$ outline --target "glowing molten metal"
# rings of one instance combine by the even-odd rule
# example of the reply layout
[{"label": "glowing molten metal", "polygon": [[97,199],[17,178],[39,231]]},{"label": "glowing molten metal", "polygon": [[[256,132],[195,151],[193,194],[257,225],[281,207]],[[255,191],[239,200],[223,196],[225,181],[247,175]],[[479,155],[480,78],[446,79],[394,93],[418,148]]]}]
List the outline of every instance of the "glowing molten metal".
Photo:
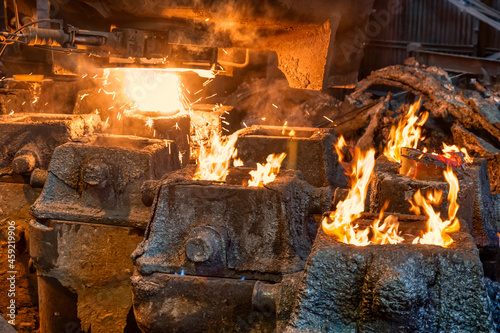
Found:
[{"label": "glowing molten metal", "polygon": [[267,162],[265,166],[257,162],[257,170],[250,171],[251,179],[248,184],[248,186],[253,187],[263,187],[263,185],[267,184],[275,180],[280,170],[282,162],[286,156],[286,153],[281,153],[280,155],[270,154],[266,160]]},{"label": "glowing molten metal", "polygon": [[226,138],[225,140],[214,134],[211,139],[211,145],[209,149],[203,145],[201,147],[197,163],[198,163],[194,178],[192,179],[199,180],[219,181],[224,182],[228,174],[228,169],[232,158],[236,156],[237,151],[234,147],[237,140],[237,135],[232,135]]},{"label": "glowing molten metal", "polygon": [[424,139],[421,135],[421,126],[428,120],[428,112],[423,113],[420,119],[416,114],[420,107],[421,103],[421,98],[411,106],[409,111],[399,122],[397,128],[393,126],[390,133],[388,146],[384,150],[384,155],[391,161],[399,163],[401,160],[401,147],[417,148],[418,142]]},{"label": "glowing molten metal", "polygon": [[423,208],[425,215],[428,217],[426,233],[421,237],[417,237],[412,244],[425,244],[438,245],[444,247],[448,246],[454,241],[448,233],[459,231],[460,227],[459,220],[456,216],[459,206],[457,202],[459,187],[459,183],[457,178],[449,166],[444,174],[446,180],[450,187],[448,197],[449,204],[448,215],[448,220],[442,221],[440,214],[435,212],[432,205],[440,205],[442,197],[442,192],[437,190],[428,193],[426,199],[421,193],[419,189],[415,194],[413,200],[409,200],[412,206],[411,211],[420,215],[420,208]]},{"label": "glowing molten metal", "polygon": [[117,90],[118,93],[122,93],[126,99],[131,102],[131,106],[132,110],[158,112],[164,115],[175,113],[183,109],[181,101],[181,92],[179,78],[178,74],[164,69],[138,68],[107,68],[104,73],[106,80],[105,85],[111,86],[109,88]]}]

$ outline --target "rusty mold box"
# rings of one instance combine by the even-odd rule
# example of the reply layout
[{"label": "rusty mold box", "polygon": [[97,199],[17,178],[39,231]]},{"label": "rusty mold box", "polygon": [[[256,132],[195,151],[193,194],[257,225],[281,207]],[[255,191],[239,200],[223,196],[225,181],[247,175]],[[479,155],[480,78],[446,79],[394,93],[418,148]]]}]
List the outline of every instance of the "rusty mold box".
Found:
[{"label": "rusty mold box", "polygon": [[144,228],[149,220],[150,208],[143,205],[141,198],[141,186],[147,180],[160,179],[163,175],[180,167],[177,148],[174,142],[161,140],[146,139],[128,136],[98,135],[62,145],[55,150],[42,194],[32,207],[32,213],[38,219],[49,219],[80,222],[90,222]]},{"label": "rusty mold box", "polygon": [[2,170],[2,181],[15,181],[16,175],[28,175],[36,168],[47,169],[51,158],[55,148],[75,138],[94,133],[100,122],[99,117],[90,115],[33,114],[8,115],[0,116],[0,167]]},{"label": "rusty mold box", "polygon": [[[257,280],[279,285],[285,275],[302,271],[316,235],[318,226],[313,214],[319,214],[329,209],[333,194],[330,187],[316,188],[305,181],[301,173],[293,170],[281,170],[275,181],[267,184],[263,187],[251,187],[244,185],[250,178],[248,167],[231,168],[225,182],[194,180],[195,166],[191,165],[170,174],[158,184],[156,199],[153,203],[154,211],[143,242],[139,245],[132,255],[136,270],[132,280],[132,287],[134,295],[134,310],[139,327],[145,332],[160,332],[166,329],[192,332],[251,331],[254,326],[264,332],[272,332],[275,326],[274,308],[263,317],[261,306],[254,307]],[[249,316],[259,318],[248,323]]]},{"label": "rusty mold box", "polygon": [[343,169],[338,162],[338,158],[333,145],[336,140],[333,129],[322,129],[303,127],[255,126],[237,131],[238,139],[236,146],[238,150],[238,156],[247,167],[254,167],[258,163],[265,163],[267,155],[274,153],[278,154],[284,152],[288,154],[282,165],[284,169],[295,169],[301,171],[308,182],[317,187],[329,186],[334,187],[347,187],[347,181]]},{"label": "rusty mold box", "polygon": [[[458,232],[450,234],[455,241],[447,248],[433,245],[408,244],[355,246],[342,243],[319,231],[296,295],[296,302],[291,317],[278,323],[278,332],[412,332],[416,331],[435,332],[491,332],[493,327],[489,314],[488,301],[483,278],[483,273],[477,249],[472,238],[468,233]],[[401,230],[405,232],[406,224],[400,224]]]},{"label": "rusty mold box", "polygon": [[318,227],[313,215],[329,209],[333,192],[328,188],[315,188],[303,180],[296,171],[282,170],[274,182],[269,183],[264,187],[249,187],[241,184],[250,179],[249,168],[231,168],[226,183],[192,180],[196,166],[189,166],[171,174],[162,181],[153,205],[154,212],[144,241],[133,254],[135,264],[141,274],[150,274],[156,272],[171,274],[183,270],[189,275],[241,278],[244,274],[247,278],[260,278],[266,280],[279,280],[282,273],[295,272],[302,269],[308,255]]}]

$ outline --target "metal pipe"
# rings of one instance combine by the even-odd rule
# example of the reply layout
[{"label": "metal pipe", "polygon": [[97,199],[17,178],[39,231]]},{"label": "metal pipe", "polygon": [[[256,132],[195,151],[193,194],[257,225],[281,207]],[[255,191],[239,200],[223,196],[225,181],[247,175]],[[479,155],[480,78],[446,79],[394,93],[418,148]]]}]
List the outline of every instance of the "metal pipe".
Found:
[{"label": "metal pipe", "polygon": [[26,41],[28,45],[41,45],[58,46],[71,45],[73,41],[72,34],[66,32],[62,30],[51,29],[47,29],[27,28]]},{"label": "metal pipe", "polygon": [[222,61],[218,61],[220,65],[225,66],[230,66],[238,68],[242,68],[247,66],[249,63],[249,49],[246,49],[245,62],[243,63],[239,63]]},{"label": "metal pipe", "polygon": [[257,281],[254,286],[252,297],[252,303],[253,309],[262,313],[267,313],[271,314],[276,312],[277,307],[279,299],[281,292],[281,284],[270,284]]}]

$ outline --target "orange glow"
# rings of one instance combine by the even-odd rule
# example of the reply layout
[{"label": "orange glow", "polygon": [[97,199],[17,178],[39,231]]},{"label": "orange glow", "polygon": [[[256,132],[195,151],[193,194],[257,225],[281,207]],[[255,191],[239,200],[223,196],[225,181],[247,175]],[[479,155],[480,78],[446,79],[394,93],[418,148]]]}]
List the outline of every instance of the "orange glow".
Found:
[{"label": "orange glow", "polygon": [[339,162],[342,162],[344,159],[343,148],[347,145],[345,140],[343,136],[341,135],[338,139],[337,143],[335,144],[334,145],[336,152],[337,153]]},{"label": "orange glow", "polygon": [[16,74],[18,75],[13,75],[14,80],[19,81],[40,82],[43,81],[44,77],[44,75],[23,74]]},{"label": "orange glow", "polygon": [[389,142],[387,146],[384,150],[384,155],[391,161],[399,163],[401,160],[401,148],[405,147],[412,148],[417,148],[418,143],[424,139],[421,135],[421,126],[428,120],[428,112],[422,113],[420,120],[416,114],[420,107],[421,103],[421,98],[411,106],[409,111],[399,122],[397,128],[392,126],[389,138]]},{"label": "orange glow", "polygon": [[116,92],[120,92],[131,102],[131,107],[132,111],[138,110],[141,111],[158,112],[164,115],[175,113],[182,110],[180,82],[178,74],[163,69],[141,68],[108,68],[104,70],[105,85],[115,88]]},{"label": "orange glow", "polygon": [[204,145],[200,146],[200,151],[197,162],[198,163],[194,178],[192,179],[199,180],[219,181],[224,182],[226,179],[231,159],[236,156],[236,150],[234,147],[238,137],[234,134],[224,139],[214,134],[211,139],[211,145],[209,149]]},{"label": "orange glow", "polygon": [[463,153],[465,158],[465,162],[470,163],[474,162],[473,161],[473,160],[470,156],[465,148],[459,148],[455,145],[449,146],[444,143],[443,142],[443,147],[442,151],[444,154],[444,156],[450,159],[454,159],[452,155],[448,154],[451,152],[455,152],[455,153],[459,152]]},{"label": "orange glow", "polygon": [[282,135],[285,135],[285,133],[287,125],[287,121],[285,121],[285,122],[282,129]]},{"label": "orange glow", "polygon": [[441,203],[442,196],[442,192],[438,190],[428,192],[427,198],[423,196],[419,190],[415,194],[413,200],[409,200],[413,207],[418,207],[423,208],[425,214],[428,218],[426,231],[422,237],[416,237],[412,244],[425,244],[438,245],[444,247],[448,246],[454,241],[448,233],[459,231],[460,227],[459,220],[456,216],[459,206],[457,202],[459,187],[459,183],[457,178],[452,169],[448,167],[444,174],[446,180],[450,187],[448,196],[447,198],[449,202],[448,216],[448,220],[442,221],[440,214],[435,212],[432,205],[437,205]]},{"label": "orange glow", "polygon": [[267,162],[265,166],[257,162],[257,169],[250,171],[251,179],[248,184],[248,186],[253,187],[263,187],[263,185],[267,184],[275,180],[280,170],[282,162],[286,156],[286,153],[281,153],[280,155],[270,154],[266,160]]},{"label": "orange glow", "polygon": [[295,137],[296,136],[296,132],[293,130],[291,130],[288,135],[291,137]]}]

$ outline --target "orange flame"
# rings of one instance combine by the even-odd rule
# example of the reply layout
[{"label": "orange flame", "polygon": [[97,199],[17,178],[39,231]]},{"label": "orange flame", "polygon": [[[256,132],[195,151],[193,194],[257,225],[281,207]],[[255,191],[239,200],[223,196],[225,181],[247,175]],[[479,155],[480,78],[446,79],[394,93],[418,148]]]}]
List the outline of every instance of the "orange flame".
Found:
[{"label": "orange flame", "polygon": [[371,148],[368,152],[363,152],[356,146],[351,175],[351,188],[345,200],[338,203],[335,211],[330,214],[329,219],[325,217],[322,222],[322,226],[325,233],[336,237],[341,242],[363,246],[368,244],[368,234],[369,230],[366,229],[361,232],[356,232],[356,227],[351,224],[356,220],[364,210],[365,199],[368,188],[368,183],[375,164],[375,150]]},{"label": "orange flame", "polygon": [[421,126],[428,120],[428,112],[422,113],[420,120],[416,114],[420,107],[422,98],[421,98],[411,106],[409,111],[399,122],[397,128],[392,126],[389,138],[389,142],[387,146],[384,150],[384,155],[391,161],[399,163],[401,159],[401,148],[405,147],[412,148],[417,148],[418,142],[424,139],[421,135]]},{"label": "orange flame", "polygon": [[450,146],[446,145],[443,141],[443,147],[442,151],[444,154],[444,156],[450,159],[454,159],[454,157],[448,153],[453,152],[460,152],[464,154],[465,158],[465,162],[470,163],[474,162],[473,161],[473,160],[468,153],[468,151],[464,148],[459,148],[455,145]]},{"label": "orange flame", "polygon": [[234,147],[238,137],[234,134],[226,138],[225,140],[214,134],[211,139],[211,145],[208,149],[204,144],[200,148],[200,152],[198,158],[198,163],[194,178],[193,179],[197,180],[224,181],[226,180],[231,159],[235,157],[236,151]]},{"label": "orange flame", "polygon": [[267,184],[275,180],[280,170],[282,162],[286,156],[286,153],[281,153],[280,155],[270,154],[266,160],[267,162],[265,166],[257,162],[257,169],[250,171],[251,179],[248,184],[248,186],[253,187],[263,187],[263,185]]},{"label": "orange flame", "polygon": [[402,237],[398,236],[398,230],[399,224],[394,216],[389,216],[385,218],[384,222],[380,225],[384,215],[384,212],[388,205],[388,201],[381,211],[378,219],[374,221],[371,227],[361,230],[353,222],[359,218],[364,209],[366,195],[368,188],[368,183],[375,164],[375,150],[371,149],[367,152],[363,152],[357,147],[355,147],[353,165],[351,175],[351,188],[345,201],[340,201],[335,211],[331,213],[329,217],[325,217],[322,222],[322,226],[325,233],[334,236],[340,241],[349,244],[360,246],[365,246],[371,244],[395,244],[404,241]]},{"label": "orange flame", "polygon": [[379,222],[383,220],[384,212],[387,209],[389,202],[387,201],[381,211],[377,220],[375,220],[371,227],[372,233],[371,243],[374,244],[384,245],[387,244],[397,244],[402,242],[405,238],[398,236],[399,223],[397,217],[390,215],[385,218],[381,226]]},{"label": "orange flame", "polygon": [[345,140],[343,136],[342,135],[338,138],[337,143],[334,144],[334,147],[338,156],[339,163],[340,162],[342,162],[344,158],[343,148],[347,145]]},{"label": "orange flame", "polygon": [[[244,162],[240,159],[239,158],[235,158],[233,161],[233,166],[236,167],[240,167],[244,166]],[[236,156],[235,154],[234,156]]]},{"label": "orange flame", "polygon": [[291,137],[295,137],[296,135],[295,129],[294,131],[293,129],[287,134]]},{"label": "orange flame", "polygon": [[[424,197],[419,190],[415,194],[413,200],[410,200],[412,207],[418,207],[418,212],[420,212],[420,207],[424,209],[424,213],[428,216],[426,233],[421,237],[416,237],[412,244],[425,244],[438,245],[444,247],[448,246],[454,241],[448,233],[459,231],[460,227],[459,220],[456,216],[459,206],[457,202],[459,187],[459,183],[457,178],[450,167],[448,167],[444,174],[446,180],[450,187],[448,196],[447,198],[449,202],[448,216],[448,220],[442,221],[440,214],[435,212],[432,205],[437,205],[441,203],[442,193],[441,191],[437,190],[428,193],[427,198]],[[414,208],[412,211],[416,212]]]}]

